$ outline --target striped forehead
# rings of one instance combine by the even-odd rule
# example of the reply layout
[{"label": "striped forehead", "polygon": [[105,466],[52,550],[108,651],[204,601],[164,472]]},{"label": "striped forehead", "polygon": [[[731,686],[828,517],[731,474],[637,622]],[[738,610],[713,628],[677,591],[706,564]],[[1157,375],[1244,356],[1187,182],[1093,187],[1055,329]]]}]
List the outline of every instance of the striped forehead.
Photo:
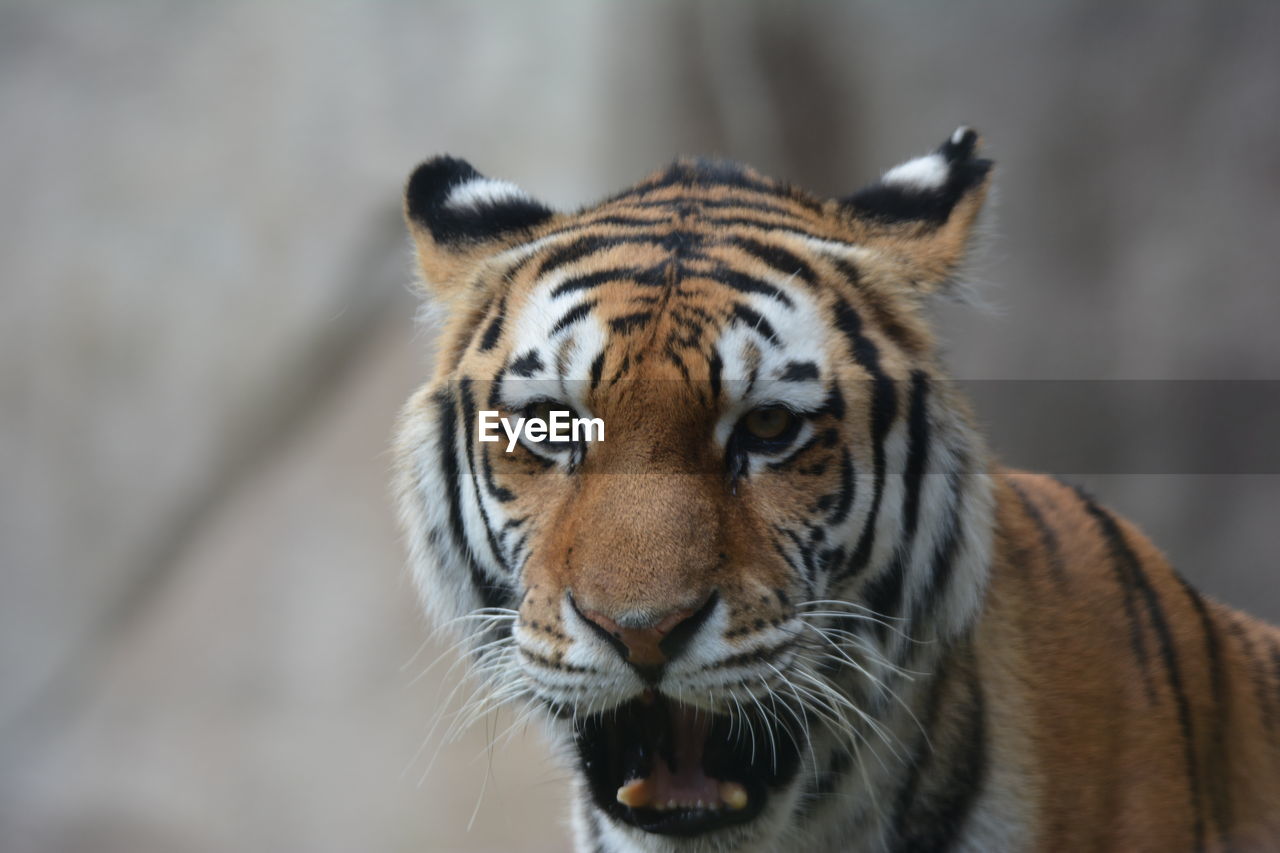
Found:
[{"label": "striped forehead", "polygon": [[[507,371],[525,380],[521,396],[566,398],[587,410],[587,391],[596,386],[613,351],[642,353],[653,363],[666,361],[690,382],[707,382],[719,390],[726,408],[735,410],[765,403],[785,403],[799,409],[815,409],[823,403],[828,366],[821,330],[824,320],[810,281],[761,263],[746,266],[735,261],[742,255],[718,250],[746,242],[761,250],[758,242],[723,237],[680,259],[664,239],[621,253],[603,253],[580,262],[560,264],[534,277],[511,307],[511,354]],[[566,250],[564,244],[545,249],[546,257]]]}]

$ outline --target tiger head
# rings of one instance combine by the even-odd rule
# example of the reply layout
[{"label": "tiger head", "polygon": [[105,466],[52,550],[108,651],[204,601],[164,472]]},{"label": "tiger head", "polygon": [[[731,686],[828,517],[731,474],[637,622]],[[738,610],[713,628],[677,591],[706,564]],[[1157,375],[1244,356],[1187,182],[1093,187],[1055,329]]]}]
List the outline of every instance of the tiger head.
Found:
[{"label": "tiger head", "polygon": [[[910,670],[927,666],[935,641],[963,633],[982,601],[990,543],[991,496],[987,457],[962,404],[943,382],[922,304],[955,277],[987,190],[991,163],[977,156],[977,135],[962,127],[932,153],[901,164],[852,196],[826,201],[729,162],[684,159],[601,203],[570,213],[555,212],[509,183],[485,178],[464,161],[443,156],[420,165],[407,183],[405,209],[427,295],[445,316],[433,380],[410,399],[397,432],[398,492],[414,577],[429,614],[463,634],[493,705],[511,701],[536,707],[577,772],[576,826],[585,849],[771,849],[783,838],[804,838],[827,809],[846,820],[877,818],[877,782],[895,771],[894,744],[915,701]],[[486,417],[528,424],[557,413],[600,421],[604,439],[493,436],[481,427]]]}]

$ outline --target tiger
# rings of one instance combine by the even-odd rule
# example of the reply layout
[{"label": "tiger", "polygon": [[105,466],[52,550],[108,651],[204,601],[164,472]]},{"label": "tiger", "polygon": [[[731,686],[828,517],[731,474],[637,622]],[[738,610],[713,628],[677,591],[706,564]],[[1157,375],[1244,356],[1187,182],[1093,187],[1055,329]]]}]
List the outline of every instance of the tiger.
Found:
[{"label": "tiger", "polygon": [[[994,173],[976,132],[962,126],[930,153],[903,161],[854,194],[828,200],[728,160],[684,158],[599,203],[563,213],[449,155],[424,161],[406,183],[403,208],[425,297],[442,317],[432,378],[405,405],[395,435],[395,487],[410,569],[426,613],[463,643],[486,708],[515,706],[540,723],[572,775],[571,824],[578,851],[1247,851],[1280,849],[1280,631],[1198,593],[1133,524],[1060,478],[1005,468],[989,452],[965,397],[945,373],[928,305],[959,287]],[[480,440],[484,412],[527,422],[559,412],[603,421],[603,440]]]}]

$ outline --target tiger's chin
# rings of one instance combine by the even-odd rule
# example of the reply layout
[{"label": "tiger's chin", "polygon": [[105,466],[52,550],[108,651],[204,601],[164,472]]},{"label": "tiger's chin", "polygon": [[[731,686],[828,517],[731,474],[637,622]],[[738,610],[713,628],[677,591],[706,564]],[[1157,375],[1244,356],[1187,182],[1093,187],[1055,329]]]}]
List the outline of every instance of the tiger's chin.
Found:
[{"label": "tiger's chin", "polygon": [[574,735],[580,768],[596,808],[617,822],[656,835],[691,837],[745,825],[760,816],[773,792],[795,776],[800,760],[799,748],[786,726],[763,715],[734,718],[681,703],[662,694],[649,691],[619,706],[574,722]]}]

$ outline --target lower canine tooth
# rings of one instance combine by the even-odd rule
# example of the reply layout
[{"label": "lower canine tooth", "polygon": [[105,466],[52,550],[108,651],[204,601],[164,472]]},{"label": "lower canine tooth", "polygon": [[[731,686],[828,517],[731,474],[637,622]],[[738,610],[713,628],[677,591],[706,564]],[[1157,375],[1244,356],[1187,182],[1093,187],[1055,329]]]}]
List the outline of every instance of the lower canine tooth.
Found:
[{"label": "lower canine tooth", "polygon": [[722,782],[719,787],[719,791],[721,799],[728,807],[734,810],[740,810],[746,807],[748,800],[748,796],[746,790],[740,783],[734,782]]},{"label": "lower canine tooth", "polygon": [[634,779],[618,789],[616,797],[618,802],[631,808],[641,808],[649,805],[652,797],[651,785],[648,779]]}]

